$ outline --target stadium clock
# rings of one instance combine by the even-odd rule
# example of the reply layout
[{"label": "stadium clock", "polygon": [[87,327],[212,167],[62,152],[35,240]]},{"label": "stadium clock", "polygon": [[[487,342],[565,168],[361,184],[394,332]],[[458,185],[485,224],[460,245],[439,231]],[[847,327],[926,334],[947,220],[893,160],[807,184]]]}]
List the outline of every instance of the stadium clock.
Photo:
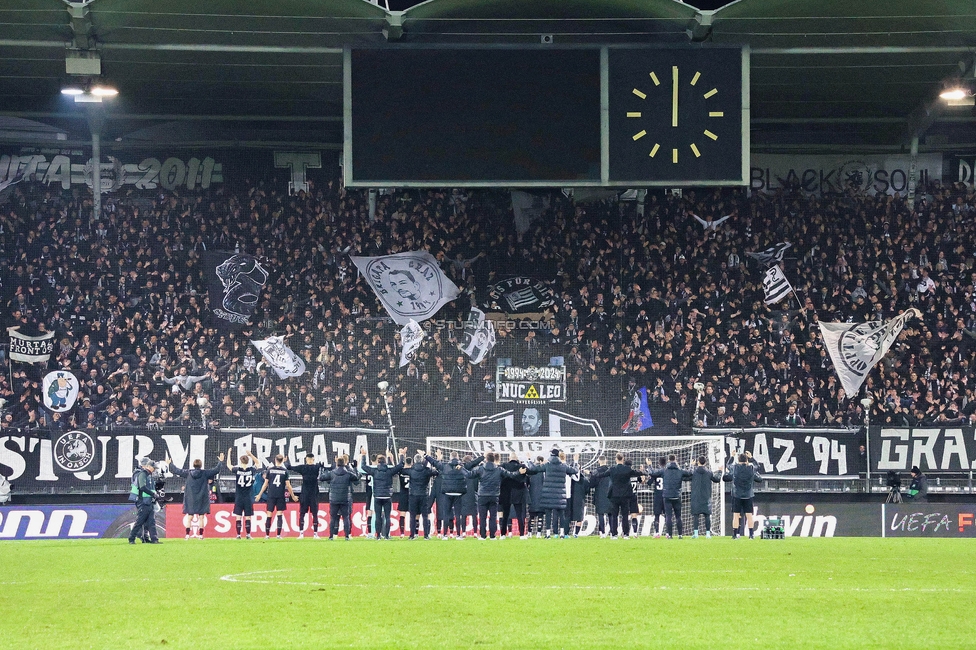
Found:
[{"label": "stadium clock", "polygon": [[610,49],[610,180],[699,182],[740,180],[742,176],[742,53],[738,48],[692,49]]}]

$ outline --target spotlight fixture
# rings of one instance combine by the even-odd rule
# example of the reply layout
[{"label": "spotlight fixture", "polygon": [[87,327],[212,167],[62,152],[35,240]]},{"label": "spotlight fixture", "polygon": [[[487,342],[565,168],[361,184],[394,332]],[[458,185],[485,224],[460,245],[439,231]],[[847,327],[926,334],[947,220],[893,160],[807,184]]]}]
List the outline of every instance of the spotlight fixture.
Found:
[{"label": "spotlight fixture", "polygon": [[72,97],[76,103],[101,103],[104,99],[114,97],[119,94],[117,89],[103,84],[89,84],[82,85],[74,85],[66,86],[61,89],[61,94],[67,96]]}]

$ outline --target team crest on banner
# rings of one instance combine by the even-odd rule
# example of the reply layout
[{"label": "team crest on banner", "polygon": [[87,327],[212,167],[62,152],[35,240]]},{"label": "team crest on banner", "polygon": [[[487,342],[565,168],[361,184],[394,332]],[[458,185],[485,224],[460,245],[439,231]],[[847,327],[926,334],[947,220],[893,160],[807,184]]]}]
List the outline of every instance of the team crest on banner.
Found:
[{"label": "team crest on banner", "polygon": [[42,380],[43,403],[50,411],[62,413],[71,410],[74,406],[78,396],[79,390],[78,380],[71,372],[64,370],[49,372]]},{"label": "team crest on banner", "polygon": [[885,321],[872,321],[857,323],[819,323],[824,343],[847,395],[853,397],[857,393],[871,369],[882,359],[903,329],[908,319],[921,316],[920,312],[913,308],[895,318]]},{"label": "team crest on banner", "polygon": [[412,361],[416,352],[421,345],[426,335],[422,327],[414,320],[411,320],[401,329],[400,334],[402,347],[399,367],[403,367]]},{"label": "team crest on banner", "polygon": [[58,467],[66,472],[79,472],[89,468],[95,456],[96,446],[91,436],[83,431],[75,430],[63,434],[55,440],[52,447],[54,460]]},{"label": "team crest on banner", "polygon": [[495,311],[501,311],[510,314],[540,311],[553,305],[555,301],[555,295],[547,283],[525,277],[514,277],[499,282],[489,287],[487,299],[485,303],[486,308]]},{"label": "team crest on banner", "polygon": [[458,288],[441,270],[436,260],[428,251],[417,251],[377,257],[350,257],[365,278],[392,319],[399,325],[406,325],[410,320],[421,321],[431,317],[445,304],[455,299],[459,294]]},{"label": "team crest on banner", "polygon": [[266,361],[275,371],[279,378],[295,377],[303,375],[306,369],[304,360],[291,350],[284,342],[284,336],[272,336],[262,340],[252,340],[251,342],[261,353]]},{"label": "team crest on banner", "polygon": [[268,272],[257,258],[247,254],[222,252],[205,252],[203,259],[208,282],[210,304],[213,314],[223,323],[233,325],[247,325],[254,312],[269,276]]}]

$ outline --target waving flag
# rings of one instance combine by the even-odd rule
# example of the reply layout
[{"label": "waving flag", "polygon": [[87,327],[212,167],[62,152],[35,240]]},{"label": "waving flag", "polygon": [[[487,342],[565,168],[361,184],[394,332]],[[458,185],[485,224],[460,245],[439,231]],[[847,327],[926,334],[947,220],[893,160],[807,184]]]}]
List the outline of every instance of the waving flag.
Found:
[{"label": "waving flag", "polygon": [[776,304],[789,295],[793,290],[781,267],[777,264],[767,270],[763,282],[763,286],[765,294],[765,304],[769,305]]},{"label": "waving flag", "polygon": [[896,317],[885,321],[872,321],[857,323],[819,323],[824,342],[839,378],[847,394],[852,397],[857,393],[870,371],[884,356],[903,329],[908,319],[922,316],[918,310],[911,309]]},{"label": "waving flag", "polygon": [[493,322],[485,317],[485,313],[476,308],[472,308],[469,317],[464,326],[464,339],[459,347],[471,360],[476,365],[480,363],[496,344],[496,335]]},{"label": "waving flag", "polygon": [[400,368],[411,362],[426,336],[426,334],[420,325],[415,321],[411,319],[407,323],[400,331],[401,342],[402,346],[400,360]]},{"label": "waving flag", "polygon": [[746,255],[756,260],[761,264],[768,266],[782,261],[784,254],[792,245],[790,242],[783,242],[770,247],[763,251],[757,252],[747,252]]},{"label": "waving flag", "polygon": [[431,317],[445,304],[455,299],[459,294],[458,288],[441,270],[436,260],[429,252],[420,251],[373,257],[350,257],[363,275],[390,316],[399,325],[405,325],[412,320],[419,322]]},{"label": "waving flag", "polygon": [[637,433],[654,426],[652,420],[647,399],[647,387],[642,387],[634,393],[632,398],[629,416],[621,428],[623,433]]},{"label": "waving flag", "polygon": [[295,377],[303,375],[306,369],[304,361],[284,343],[284,336],[272,336],[262,340],[252,340],[251,342],[261,353],[266,361],[275,371],[279,378]]}]

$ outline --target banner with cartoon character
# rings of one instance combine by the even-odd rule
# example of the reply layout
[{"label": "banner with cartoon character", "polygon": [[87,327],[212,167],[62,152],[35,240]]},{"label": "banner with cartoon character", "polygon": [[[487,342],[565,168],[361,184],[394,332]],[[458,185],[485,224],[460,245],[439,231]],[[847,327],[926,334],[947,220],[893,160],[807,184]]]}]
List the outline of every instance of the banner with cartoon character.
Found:
[{"label": "banner with cartoon character", "polygon": [[248,325],[259,302],[261,294],[270,275],[264,265],[254,256],[242,253],[215,251],[209,251],[203,254],[203,263],[208,285],[209,298],[211,311],[221,326],[238,327]]},{"label": "banner with cartoon character", "polygon": [[43,404],[49,411],[61,413],[69,411],[74,407],[79,391],[78,379],[71,372],[64,370],[56,370],[45,375],[42,381]]}]

